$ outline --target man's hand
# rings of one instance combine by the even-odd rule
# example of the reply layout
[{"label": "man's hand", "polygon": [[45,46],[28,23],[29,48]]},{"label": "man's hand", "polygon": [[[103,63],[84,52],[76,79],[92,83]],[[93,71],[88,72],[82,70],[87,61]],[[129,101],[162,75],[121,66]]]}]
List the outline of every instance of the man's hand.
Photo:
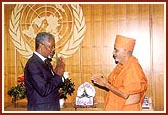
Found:
[{"label": "man's hand", "polygon": [[93,76],[92,74],[92,79],[93,83],[97,84],[101,86],[105,87],[105,86],[108,82],[108,80],[102,75],[98,74],[94,74]]},{"label": "man's hand", "polygon": [[60,57],[54,70],[55,73],[62,77],[64,73],[65,69],[65,62],[63,57]]},{"label": "man's hand", "polygon": [[92,75],[92,79],[93,83],[98,84],[96,85],[102,86],[106,88],[110,91],[123,98],[126,99],[130,96],[129,95],[121,91],[108,82],[108,79],[103,76],[99,74],[100,75]]}]

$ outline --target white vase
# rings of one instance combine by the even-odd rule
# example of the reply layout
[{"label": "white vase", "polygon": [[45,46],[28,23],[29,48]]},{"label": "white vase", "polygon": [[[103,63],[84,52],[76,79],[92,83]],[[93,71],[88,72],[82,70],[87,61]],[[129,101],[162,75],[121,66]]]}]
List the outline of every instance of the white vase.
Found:
[{"label": "white vase", "polygon": [[64,101],[63,97],[62,99],[59,99],[60,107],[61,108],[65,107],[64,106],[65,99]]}]

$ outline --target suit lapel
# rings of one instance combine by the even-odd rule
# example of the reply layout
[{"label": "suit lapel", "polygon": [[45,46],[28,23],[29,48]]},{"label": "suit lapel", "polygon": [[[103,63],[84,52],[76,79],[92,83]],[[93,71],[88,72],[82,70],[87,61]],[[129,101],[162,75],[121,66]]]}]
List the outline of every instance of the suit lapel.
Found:
[{"label": "suit lapel", "polygon": [[[46,70],[50,71],[50,69],[48,67],[39,56],[37,56],[34,52],[33,55],[33,59],[37,61],[37,63],[38,63],[43,66]],[[50,72],[50,73],[51,73],[52,72]]]}]

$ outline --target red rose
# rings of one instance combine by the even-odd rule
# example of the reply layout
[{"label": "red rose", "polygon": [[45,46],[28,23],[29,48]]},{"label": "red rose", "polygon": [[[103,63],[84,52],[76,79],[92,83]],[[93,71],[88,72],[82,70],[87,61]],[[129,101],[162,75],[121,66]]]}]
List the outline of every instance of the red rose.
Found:
[{"label": "red rose", "polygon": [[22,77],[18,77],[17,81],[20,82],[24,82],[24,76],[20,76]]}]

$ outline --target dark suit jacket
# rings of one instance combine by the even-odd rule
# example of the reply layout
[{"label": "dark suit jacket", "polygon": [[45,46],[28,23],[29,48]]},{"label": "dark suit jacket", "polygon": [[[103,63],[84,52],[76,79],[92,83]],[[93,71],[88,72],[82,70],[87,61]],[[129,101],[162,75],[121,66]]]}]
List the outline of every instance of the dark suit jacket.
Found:
[{"label": "dark suit jacket", "polygon": [[54,73],[54,76],[51,71],[43,61],[35,54],[33,54],[33,55],[28,61],[25,67],[24,78],[25,76],[25,83],[27,92],[28,106],[28,111],[59,111],[60,109],[59,100],[59,96],[58,91],[59,87],[62,82],[61,77]]}]

